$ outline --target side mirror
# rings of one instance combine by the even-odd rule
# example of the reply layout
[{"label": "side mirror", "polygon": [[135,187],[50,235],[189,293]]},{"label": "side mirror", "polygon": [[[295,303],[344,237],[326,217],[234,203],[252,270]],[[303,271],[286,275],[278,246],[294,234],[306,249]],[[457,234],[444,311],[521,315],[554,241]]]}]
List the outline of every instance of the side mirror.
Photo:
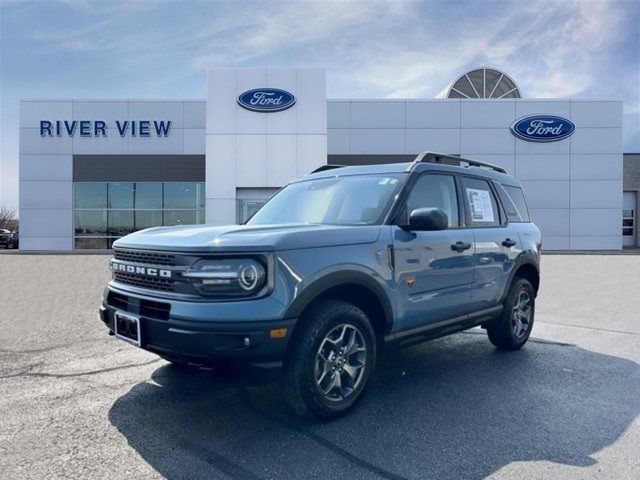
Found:
[{"label": "side mirror", "polygon": [[419,208],[414,210],[410,213],[408,229],[415,231],[433,231],[444,230],[448,228],[448,216],[441,208]]}]

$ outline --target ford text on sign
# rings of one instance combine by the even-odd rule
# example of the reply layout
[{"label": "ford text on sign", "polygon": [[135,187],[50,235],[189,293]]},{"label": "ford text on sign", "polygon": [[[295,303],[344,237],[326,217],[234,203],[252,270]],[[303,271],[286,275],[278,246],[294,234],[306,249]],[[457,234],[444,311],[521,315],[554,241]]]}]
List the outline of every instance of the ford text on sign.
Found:
[{"label": "ford text on sign", "polygon": [[572,135],[575,129],[575,125],[569,120],[562,117],[551,115],[533,115],[518,119],[511,126],[511,130],[514,135],[526,141],[539,142],[549,142],[561,140]]},{"label": "ford text on sign", "polygon": [[237,100],[242,107],[246,109],[258,112],[275,112],[284,110],[289,108],[295,104],[296,100],[294,95],[284,90],[269,88],[262,88],[258,89],[253,89],[245,92],[240,95]]}]

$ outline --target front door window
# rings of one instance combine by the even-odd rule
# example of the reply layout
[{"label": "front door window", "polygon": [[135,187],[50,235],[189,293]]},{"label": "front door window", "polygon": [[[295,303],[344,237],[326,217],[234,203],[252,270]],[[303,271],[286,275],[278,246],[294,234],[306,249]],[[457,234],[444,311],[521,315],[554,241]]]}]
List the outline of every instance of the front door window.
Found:
[{"label": "front door window", "polygon": [[420,177],[413,188],[407,200],[407,204],[404,222],[408,224],[409,216],[414,209],[423,208],[440,208],[446,213],[449,223],[449,227],[457,227],[459,224],[459,212],[455,182],[453,176],[449,175],[431,174],[425,174]]}]

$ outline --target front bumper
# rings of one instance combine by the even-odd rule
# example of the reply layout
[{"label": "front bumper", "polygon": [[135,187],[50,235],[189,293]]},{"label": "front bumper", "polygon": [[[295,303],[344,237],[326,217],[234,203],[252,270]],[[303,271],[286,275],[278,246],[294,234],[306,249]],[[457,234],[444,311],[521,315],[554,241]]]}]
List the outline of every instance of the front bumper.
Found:
[{"label": "front bumper", "polygon": [[[178,302],[182,305],[173,305],[174,301],[155,297],[147,297],[108,286],[100,308],[100,318],[113,334],[114,330],[114,317],[116,310],[139,316],[141,348],[157,354],[169,360],[201,366],[215,368],[222,365],[239,365],[246,364],[269,370],[278,369],[282,364],[288,342],[297,319],[224,320],[219,320],[221,310],[217,304],[210,302],[204,310],[202,304],[197,305],[198,315],[191,318],[184,317],[185,302]],[[244,308],[257,308],[248,302],[244,302]],[[174,316],[174,311],[181,312],[180,316]],[[207,317],[203,318],[202,311],[207,311]],[[286,328],[286,334],[281,335]]]}]

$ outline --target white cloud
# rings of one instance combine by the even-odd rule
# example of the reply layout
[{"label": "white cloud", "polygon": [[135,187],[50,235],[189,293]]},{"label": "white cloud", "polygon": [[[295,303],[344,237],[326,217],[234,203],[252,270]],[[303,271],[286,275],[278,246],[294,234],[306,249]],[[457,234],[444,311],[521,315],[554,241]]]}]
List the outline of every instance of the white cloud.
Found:
[{"label": "white cloud", "polygon": [[[128,96],[135,92],[172,97],[204,95],[204,68],[211,66],[326,66],[329,97],[408,98],[433,98],[467,69],[487,65],[509,72],[527,97],[600,97],[624,99],[625,150],[640,151],[638,36],[639,12],[638,2],[565,1],[471,2],[157,2],[103,2],[70,0],[63,2],[2,2],[2,32],[3,58],[15,54],[28,68],[3,71],[2,102],[14,102],[10,115],[3,110],[3,196],[7,191],[8,177],[16,173],[17,144],[5,125],[17,123],[17,96],[7,98],[7,76],[14,83],[48,90],[46,82],[34,83],[34,79],[49,76],[57,81],[51,85],[51,97],[86,92],[90,95]],[[101,70],[95,74],[87,64]],[[196,92],[198,81],[202,81],[202,89]]]},{"label": "white cloud", "polygon": [[[433,97],[468,68],[485,65],[494,66],[506,71],[516,80],[525,94],[534,97],[569,97],[583,94],[593,87],[600,69],[603,53],[614,48],[622,33],[626,10],[608,2],[567,2],[471,3],[466,6],[466,17],[448,14],[448,3],[425,4],[397,2],[206,3],[187,3],[191,7],[182,11],[173,4],[146,2],[123,10],[102,3],[98,9],[93,2],[69,2],[77,9],[91,11],[92,21],[77,28],[43,28],[35,31],[34,36],[50,51],[91,52],[118,52],[121,67],[148,65],[155,69],[160,61],[173,65],[167,76],[178,77],[188,72],[203,72],[208,66],[225,65],[270,64],[327,66],[330,75],[342,83],[356,86],[356,91],[344,93],[350,96]],[[167,15],[166,6],[176,9],[174,21],[162,23],[162,28],[152,28],[157,15]]]},{"label": "white cloud", "polygon": [[409,97],[434,96],[462,73],[466,68],[486,65],[498,67],[514,77],[526,95],[533,97],[558,98],[580,95],[588,91],[601,71],[600,53],[610,50],[620,38],[625,13],[607,4],[591,2],[578,4],[560,2],[547,4],[543,9],[536,2],[523,9],[504,9],[503,14],[477,23],[472,31],[465,32],[463,36],[444,35],[436,42],[421,41],[425,30],[432,27],[437,31],[444,31],[437,24],[429,25],[393,42],[382,42],[373,49],[377,56],[358,66],[353,74],[364,84],[383,91],[386,96],[393,97],[405,96]]}]

